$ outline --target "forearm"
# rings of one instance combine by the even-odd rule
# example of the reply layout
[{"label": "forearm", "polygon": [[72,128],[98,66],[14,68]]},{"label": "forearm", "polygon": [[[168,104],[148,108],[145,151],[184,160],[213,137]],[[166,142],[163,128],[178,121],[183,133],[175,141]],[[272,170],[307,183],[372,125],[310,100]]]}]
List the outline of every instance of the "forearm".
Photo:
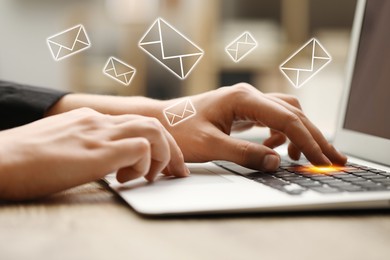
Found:
[{"label": "forearm", "polygon": [[164,101],[161,101],[139,96],[133,97],[111,96],[83,94],[68,94],[59,100],[52,108],[47,111],[46,116],[58,114],[75,109],[83,107],[88,107],[101,113],[113,115],[128,114],[133,114],[152,117],[160,117],[162,110]]},{"label": "forearm", "polygon": [[35,121],[42,118],[47,110],[61,98],[66,92],[50,89],[34,87],[26,85],[10,82],[0,80],[0,128],[1,130],[15,127]]}]

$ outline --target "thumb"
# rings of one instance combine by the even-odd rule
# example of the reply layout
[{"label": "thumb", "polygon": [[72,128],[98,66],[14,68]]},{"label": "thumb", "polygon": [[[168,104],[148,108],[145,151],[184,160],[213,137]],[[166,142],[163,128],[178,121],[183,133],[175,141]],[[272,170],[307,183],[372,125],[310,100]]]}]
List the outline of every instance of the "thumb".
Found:
[{"label": "thumb", "polygon": [[268,171],[272,171],[276,170],[279,166],[280,162],[280,156],[272,149],[264,145],[243,140],[233,138],[229,136],[223,136],[222,141],[217,143],[221,145],[221,147],[216,147],[220,154],[220,159],[230,161],[238,164],[245,167],[253,169]]}]

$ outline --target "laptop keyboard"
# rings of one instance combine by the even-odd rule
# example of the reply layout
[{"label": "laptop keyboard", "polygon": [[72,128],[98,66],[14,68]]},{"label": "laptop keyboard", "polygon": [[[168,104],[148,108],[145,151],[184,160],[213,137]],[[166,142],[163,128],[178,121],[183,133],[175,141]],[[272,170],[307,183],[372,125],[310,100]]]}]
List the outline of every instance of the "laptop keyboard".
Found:
[{"label": "laptop keyboard", "polygon": [[390,172],[380,170],[356,164],[349,163],[342,167],[328,168],[329,167],[319,168],[308,166],[308,162],[291,163],[287,161],[282,161],[280,166],[276,172],[262,172],[249,169],[230,162],[222,161],[216,161],[215,164],[225,169],[249,179],[266,185],[273,188],[292,195],[298,195],[309,190],[325,194],[329,194],[347,192],[362,192],[385,191],[390,191]]}]

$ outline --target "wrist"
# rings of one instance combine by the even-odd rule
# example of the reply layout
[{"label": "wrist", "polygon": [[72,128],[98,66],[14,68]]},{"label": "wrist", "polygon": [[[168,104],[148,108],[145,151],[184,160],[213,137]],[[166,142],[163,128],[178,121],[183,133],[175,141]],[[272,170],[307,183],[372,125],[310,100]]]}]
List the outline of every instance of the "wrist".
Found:
[{"label": "wrist", "polygon": [[155,117],[160,119],[160,115],[164,107],[163,103],[166,102],[143,97],[133,97],[111,96],[98,95],[80,94],[68,94],[62,98],[47,111],[46,116],[58,114],[82,107],[88,107],[104,114],[118,115],[123,114],[134,114],[151,117]]}]

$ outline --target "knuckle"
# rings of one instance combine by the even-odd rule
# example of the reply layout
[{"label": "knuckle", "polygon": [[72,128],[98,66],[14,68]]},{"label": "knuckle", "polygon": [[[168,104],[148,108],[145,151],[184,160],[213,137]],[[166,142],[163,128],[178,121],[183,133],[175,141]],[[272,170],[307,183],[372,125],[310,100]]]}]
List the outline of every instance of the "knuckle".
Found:
[{"label": "knuckle", "polygon": [[96,127],[96,128],[104,122],[108,122],[105,120],[105,116],[102,115],[98,113],[85,113],[81,119],[80,119],[83,124],[91,126]]},{"label": "knuckle", "polygon": [[300,117],[296,114],[291,112],[287,114],[285,119],[285,123],[288,127],[288,125],[292,125],[299,124],[301,122]]},{"label": "knuckle", "polygon": [[301,105],[298,98],[296,96],[288,94],[280,94],[278,93],[276,97],[277,97],[281,99],[291,105],[295,107],[300,109],[301,107]]},{"label": "knuckle", "polygon": [[92,150],[99,149],[106,146],[107,144],[107,142],[105,141],[90,137],[91,136],[81,135],[80,135],[83,140],[84,146],[88,149]]},{"label": "knuckle", "polygon": [[224,94],[234,99],[238,99],[242,97],[244,97],[251,93],[253,93],[254,87],[247,83],[238,83],[230,87],[225,87],[221,88],[221,91],[224,91]]},{"label": "knuckle", "polygon": [[328,142],[324,142],[326,143],[322,144],[322,146],[321,146],[324,151],[332,151],[332,152],[336,151],[335,147],[331,144]]},{"label": "knuckle", "polygon": [[145,129],[149,134],[158,135],[162,133],[162,127],[163,127],[159,120],[155,118],[146,118],[145,120],[144,118],[145,124]]},{"label": "knuckle", "polygon": [[297,97],[292,95],[287,95],[287,101],[294,106],[300,108],[300,103]]},{"label": "knuckle", "polygon": [[98,112],[90,108],[86,107],[82,107],[82,108],[75,109],[74,111],[75,111],[82,114],[97,114]]},{"label": "knuckle", "polygon": [[248,154],[251,149],[251,147],[253,144],[249,142],[245,143],[239,143],[237,146],[237,150],[238,150],[240,154],[239,161],[240,164],[246,164],[248,156]]},{"label": "knuckle", "polygon": [[135,146],[136,152],[140,154],[145,154],[150,153],[151,147],[151,145],[149,141],[145,138],[138,138],[136,143]]},{"label": "knuckle", "polygon": [[323,152],[320,146],[316,143],[311,143],[313,144],[307,144],[303,147],[305,148],[308,147],[308,149],[311,149],[310,154],[322,154]]},{"label": "knuckle", "polygon": [[298,109],[294,111],[297,117],[300,118],[301,121],[304,120],[308,119],[307,118],[303,111],[299,109]]},{"label": "knuckle", "polygon": [[254,87],[247,83],[241,82],[242,83],[238,83],[234,85],[232,89],[233,89],[239,93],[243,93],[242,92],[246,93],[253,90]]},{"label": "knuckle", "polygon": [[179,150],[177,153],[177,156],[178,160],[183,161],[185,160],[183,153]]}]

